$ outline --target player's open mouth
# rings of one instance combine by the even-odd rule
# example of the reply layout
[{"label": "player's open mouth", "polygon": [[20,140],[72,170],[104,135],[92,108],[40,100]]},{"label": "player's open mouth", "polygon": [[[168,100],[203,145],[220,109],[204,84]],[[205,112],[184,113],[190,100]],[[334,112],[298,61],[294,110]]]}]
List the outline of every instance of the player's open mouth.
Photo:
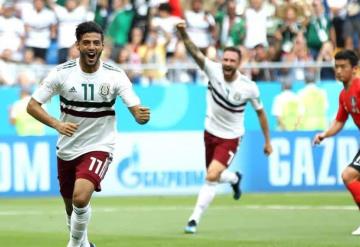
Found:
[{"label": "player's open mouth", "polygon": [[96,57],[96,53],[94,52],[90,52],[92,53],[87,53],[87,56],[89,60],[94,60]]},{"label": "player's open mouth", "polygon": [[224,70],[224,72],[228,73],[232,73],[233,69],[230,67],[225,67]]}]

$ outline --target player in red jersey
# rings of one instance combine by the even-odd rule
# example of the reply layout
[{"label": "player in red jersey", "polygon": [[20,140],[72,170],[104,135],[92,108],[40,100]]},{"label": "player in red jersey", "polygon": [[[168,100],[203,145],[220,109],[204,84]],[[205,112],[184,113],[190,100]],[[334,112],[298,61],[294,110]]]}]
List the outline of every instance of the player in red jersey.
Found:
[{"label": "player in red jersey", "polygon": [[[355,77],[359,59],[355,52],[350,50],[343,50],[335,54],[335,70],[336,78],[343,83],[344,87],[340,93],[339,98],[339,105],[337,115],[335,119],[329,128],[321,133],[316,134],[314,138],[314,144],[318,144],[324,139],[335,135],[342,129],[350,114],[357,126],[360,130],[360,78]],[[356,204],[360,208],[360,149],[351,163],[346,167],[342,173],[342,179],[347,188],[352,195]],[[352,232],[352,235],[360,235],[360,227]]]}]

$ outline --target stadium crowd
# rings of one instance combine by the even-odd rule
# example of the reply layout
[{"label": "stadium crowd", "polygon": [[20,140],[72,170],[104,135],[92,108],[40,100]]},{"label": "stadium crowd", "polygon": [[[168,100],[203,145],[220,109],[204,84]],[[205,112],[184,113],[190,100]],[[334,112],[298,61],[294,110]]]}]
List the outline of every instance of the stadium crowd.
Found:
[{"label": "stadium crowd", "polygon": [[[1,5],[0,14],[0,85],[33,84],[39,81],[44,73],[33,67],[38,64],[57,64],[79,56],[74,44],[74,32],[76,25],[86,20],[94,20],[103,27],[106,33],[105,47],[102,60],[122,65],[134,83],[147,84],[155,83],[160,84],[172,82],[190,83],[199,81],[199,75],[194,66],[183,45],[178,39],[175,29],[176,23],[183,21],[187,22],[190,37],[209,58],[216,60],[225,46],[236,46],[241,49],[243,57],[242,68],[244,73],[256,81],[278,81],[282,78],[292,81],[303,81],[306,73],[306,64],[313,62],[332,62],[335,51],[344,48],[352,49],[357,46],[360,23],[360,3],[356,0],[215,0],[210,1],[198,0],[183,1],[179,0],[11,0],[0,0]],[[334,79],[333,69],[327,67],[320,67],[320,80]],[[280,62],[291,65],[282,68],[267,66],[271,62]],[[23,63],[28,66],[16,66]]]}]

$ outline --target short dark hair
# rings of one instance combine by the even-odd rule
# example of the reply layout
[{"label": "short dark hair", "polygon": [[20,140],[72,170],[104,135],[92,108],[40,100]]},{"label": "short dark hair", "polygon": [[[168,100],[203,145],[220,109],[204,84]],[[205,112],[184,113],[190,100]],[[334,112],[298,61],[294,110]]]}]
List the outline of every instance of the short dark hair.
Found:
[{"label": "short dark hair", "polygon": [[172,9],[169,3],[163,3],[159,5],[158,10],[160,11],[164,11],[170,13],[171,13]]},{"label": "short dark hair", "polygon": [[335,54],[335,60],[348,60],[352,66],[353,67],[357,66],[358,64],[359,58],[357,54],[352,50],[345,49],[340,51]]},{"label": "short dark hair", "polygon": [[238,54],[239,60],[240,62],[242,58],[242,55],[240,49],[237,49],[239,48],[233,46],[229,46],[229,47],[224,48],[224,54],[227,50],[228,51],[236,52]]},{"label": "short dark hair", "polygon": [[78,25],[76,29],[76,37],[77,41],[80,41],[82,37],[85,33],[89,33],[93,32],[101,34],[101,38],[103,42],[104,38],[104,33],[101,27],[96,23],[92,21],[87,21],[89,22],[84,22]]}]

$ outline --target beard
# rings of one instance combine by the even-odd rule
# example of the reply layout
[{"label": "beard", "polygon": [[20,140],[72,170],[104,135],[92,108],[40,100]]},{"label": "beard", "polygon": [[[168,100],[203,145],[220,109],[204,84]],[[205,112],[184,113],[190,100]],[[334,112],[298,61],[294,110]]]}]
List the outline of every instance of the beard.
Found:
[{"label": "beard", "polygon": [[223,67],[223,74],[225,79],[228,80],[232,79],[234,76],[236,72],[236,69],[231,67]]}]

